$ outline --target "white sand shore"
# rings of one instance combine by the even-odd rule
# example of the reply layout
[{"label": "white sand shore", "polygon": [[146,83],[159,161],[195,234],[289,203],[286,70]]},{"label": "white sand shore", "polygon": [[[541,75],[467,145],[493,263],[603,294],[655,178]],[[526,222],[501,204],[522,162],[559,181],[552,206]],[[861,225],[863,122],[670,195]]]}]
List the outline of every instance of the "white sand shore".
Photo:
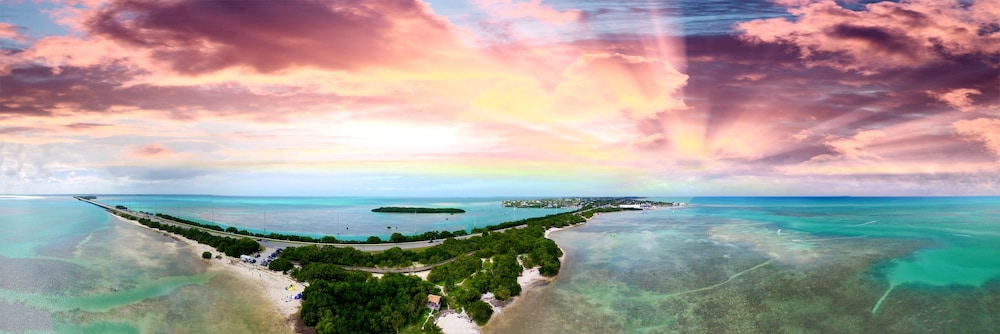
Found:
[{"label": "white sand shore", "polygon": [[[225,271],[241,279],[261,287],[260,291],[266,292],[265,297],[273,303],[273,309],[286,318],[290,329],[294,331],[294,323],[292,319],[301,307],[301,300],[295,300],[285,301],[288,297],[302,292],[305,286],[286,275],[268,270],[266,267],[254,264],[244,263],[237,259],[227,257],[223,254],[222,260],[214,258],[221,253],[211,247],[186,238],[168,233],[173,239],[189,246],[199,258],[203,252],[210,252],[213,256],[212,260],[205,260],[209,265],[209,270]],[[167,232],[156,230],[119,216],[113,216],[124,222],[163,233]],[[261,252],[266,255],[270,252]],[[285,288],[294,287],[291,289]]]},{"label": "white sand shore", "polygon": [[540,274],[539,267],[536,267],[524,270],[521,275],[517,279],[517,281],[521,287],[523,292],[530,289],[535,286],[537,286],[536,282],[549,282],[553,279],[544,276]]},{"label": "white sand shore", "polygon": [[449,312],[442,316],[440,316],[435,320],[435,324],[442,329],[442,332],[446,334],[476,334],[480,333],[480,329],[464,311],[461,313]]},{"label": "white sand shore", "polygon": [[578,224],[561,227],[555,227],[545,230],[544,237],[547,238],[551,239],[550,235],[553,233],[569,229],[586,225],[589,221],[589,218],[588,220]]},{"label": "white sand shore", "polygon": [[[480,333],[480,328],[465,312],[459,313],[444,311],[435,321],[445,334],[457,334]],[[553,280],[540,274],[538,266],[529,269],[525,269],[517,279],[518,284],[522,287],[521,295],[529,293],[537,287],[542,286],[541,282],[549,283]],[[497,301],[492,293],[486,293],[480,298],[492,306],[494,311],[493,318],[502,314],[504,308],[509,307],[515,303],[521,297],[512,297],[509,302],[501,302]]]},{"label": "white sand shore", "polygon": [[[438,317],[435,322],[442,330],[444,334],[457,334],[480,333],[480,327],[475,324],[471,318],[467,316],[464,312],[462,314],[451,312]],[[539,267],[525,269],[517,279],[518,284],[522,287],[521,296],[527,295],[536,289],[552,282],[556,279],[547,277],[540,274]],[[510,302],[503,305],[498,305],[493,303],[494,299],[492,293],[488,293],[483,295],[482,299],[490,304],[494,310],[493,318],[499,316],[502,312],[504,308],[514,306],[521,297],[513,297]],[[545,237],[550,239],[550,234],[556,232],[579,226],[586,224],[586,222],[578,224],[559,228],[551,228],[545,231]],[[564,249],[563,254],[560,258],[560,262],[563,264],[566,256]]]}]

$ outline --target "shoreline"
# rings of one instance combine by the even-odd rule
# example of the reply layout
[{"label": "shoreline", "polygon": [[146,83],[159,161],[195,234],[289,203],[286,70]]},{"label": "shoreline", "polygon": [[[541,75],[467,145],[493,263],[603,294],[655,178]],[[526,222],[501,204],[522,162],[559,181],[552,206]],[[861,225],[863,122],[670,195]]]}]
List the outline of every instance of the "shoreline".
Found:
[{"label": "shoreline", "polygon": [[[525,268],[517,279],[522,290],[520,295],[513,297],[508,301],[501,302],[496,305],[488,299],[493,299],[488,294],[480,297],[494,308],[494,312],[489,322],[484,326],[477,326],[466,313],[453,310],[443,314],[436,317],[434,323],[440,327],[445,334],[458,334],[481,333],[502,316],[503,310],[520,305],[519,301],[531,293],[535,293],[546,286],[555,282],[559,276],[547,277],[540,274],[539,266]],[[544,237],[554,241],[551,237],[551,233],[557,232],[585,225],[591,220],[587,220],[578,224],[556,228],[550,228],[545,231]],[[559,259],[561,268],[567,256],[565,250],[556,243],[562,253]]]},{"label": "shoreline", "polygon": [[[157,230],[117,215],[111,214],[117,220],[155,232],[163,234],[180,243],[187,245],[194,252],[194,256],[201,258],[202,252],[209,252],[214,256],[210,259],[202,259],[207,265],[207,270],[221,272],[230,274],[238,279],[260,286],[266,292],[262,297],[271,301],[272,309],[285,319],[290,333],[295,333],[298,312],[301,308],[301,300],[294,299],[286,301],[287,296],[301,293],[304,289],[305,285],[296,281],[290,277],[280,273],[271,271],[260,265],[245,263],[227,256],[209,246],[165,231]],[[285,290],[289,286],[294,286],[294,290]],[[222,254],[222,259],[214,257]],[[265,255],[266,249],[260,253]]]},{"label": "shoreline", "polygon": [[[306,286],[283,274],[271,271],[262,266],[248,263],[226,256],[212,247],[174,234],[149,227],[109,212],[115,219],[165,235],[190,247],[199,259],[204,251],[213,254],[213,259],[203,259],[208,265],[207,269],[231,274],[237,278],[258,285],[268,292],[262,296],[272,302],[272,309],[285,319],[290,332],[295,332],[299,321],[297,317],[302,305],[301,300],[292,299],[288,302],[288,297],[302,292]],[[517,280],[521,288],[521,293],[507,301],[496,300],[491,294],[485,294],[480,298],[495,309],[491,319],[485,326],[477,326],[465,312],[460,313],[456,310],[441,311],[432,321],[440,327],[445,334],[453,334],[480,333],[503,315],[503,310],[520,304],[519,300],[556,281],[559,276],[547,277],[540,274],[539,266],[523,269]],[[544,230],[544,237],[551,240],[551,233],[557,232],[585,225],[590,222],[591,217],[578,224]],[[430,270],[407,274],[426,280]],[[556,243],[562,254],[559,258],[561,267],[565,262],[567,255],[564,249]],[[270,248],[265,248],[260,254],[267,254]],[[214,258],[221,254],[222,258]],[[287,291],[288,287],[295,287]]]}]

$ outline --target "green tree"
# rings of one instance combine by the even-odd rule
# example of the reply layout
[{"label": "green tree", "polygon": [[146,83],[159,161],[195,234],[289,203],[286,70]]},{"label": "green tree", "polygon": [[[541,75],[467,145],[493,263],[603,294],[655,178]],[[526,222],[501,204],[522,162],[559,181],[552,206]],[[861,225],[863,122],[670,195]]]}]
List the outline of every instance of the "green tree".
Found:
[{"label": "green tree", "polygon": [[303,304],[300,316],[306,326],[316,326],[317,333],[393,333],[410,324],[418,324],[426,310],[425,305],[427,294],[434,293],[437,289],[434,285],[412,276],[390,273],[379,279],[370,279],[366,281],[348,281],[312,280],[303,293]]},{"label": "green tree", "polygon": [[560,266],[560,262],[546,262],[540,266],[539,271],[541,275],[549,277],[555,276],[559,272]]},{"label": "green tree", "polygon": [[269,263],[268,268],[273,271],[278,271],[285,272],[294,268],[294,266],[291,261],[286,259],[280,258],[275,260],[274,260]]},{"label": "green tree", "polygon": [[406,241],[406,237],[402,234],[398,232],[394,233],[390,236],[390,241],[394,243],[402,242]]},{"label": "green tree", "polygon": [[244,237],[237,240],[234,240],[230,238],[226,238],[222,246],[216,246],[228,256],[237,257],[241,255],[255,253],[261,250],[260,244],[249,238]]},{"label": "green tree", "polygon": [[211,259],[212,257],[212,253],[207,251],[206,251],[202,253],[202,254],[203,259]]},{"label": "green tree", "polygon": [[468,313],[477,324],[481,326],[485,325],[489,320],[493,313],[493,310],[491,306],[482,300],[478,300],[473,302],[466,306],[466,310]]},{"label": "green tree", "polygon": [[511,296],[511,292],[509,288],[507,288],[507,286],[502,285],[498,287],[493,291],[496,298],[500,300],[504,301],[510,298]]}]

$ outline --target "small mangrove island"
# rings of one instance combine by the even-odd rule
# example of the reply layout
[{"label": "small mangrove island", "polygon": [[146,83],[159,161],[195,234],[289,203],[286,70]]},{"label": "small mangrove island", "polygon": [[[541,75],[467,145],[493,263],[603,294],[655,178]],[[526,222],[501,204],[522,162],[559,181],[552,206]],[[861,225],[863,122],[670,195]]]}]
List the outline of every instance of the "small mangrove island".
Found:
[{"label": "small mangrove island", "polygon": [[465,213],[466,211],[462,209],[454,208],[434,208],[412,207],[381,207],[370,210],[373,212],[388,213],[447,213],[451,214],[460,213]]}]

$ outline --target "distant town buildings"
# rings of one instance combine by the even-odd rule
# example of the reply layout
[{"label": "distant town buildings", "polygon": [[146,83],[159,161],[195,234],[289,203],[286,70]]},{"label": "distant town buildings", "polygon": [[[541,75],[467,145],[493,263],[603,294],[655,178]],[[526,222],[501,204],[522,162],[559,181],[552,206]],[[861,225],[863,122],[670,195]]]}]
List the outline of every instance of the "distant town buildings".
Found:
[{"label": "distant town buildings", "polygon": [[555,198],[512,200],[506,200],[502,201],[502,207],[523,208],[567,208],[590,207],[615,207],[633,209],[651,209],[662,206],[681,206],[686,204],[678,202],[664,202],[647,200],[640,197],[571,197],[569,198]]}]

